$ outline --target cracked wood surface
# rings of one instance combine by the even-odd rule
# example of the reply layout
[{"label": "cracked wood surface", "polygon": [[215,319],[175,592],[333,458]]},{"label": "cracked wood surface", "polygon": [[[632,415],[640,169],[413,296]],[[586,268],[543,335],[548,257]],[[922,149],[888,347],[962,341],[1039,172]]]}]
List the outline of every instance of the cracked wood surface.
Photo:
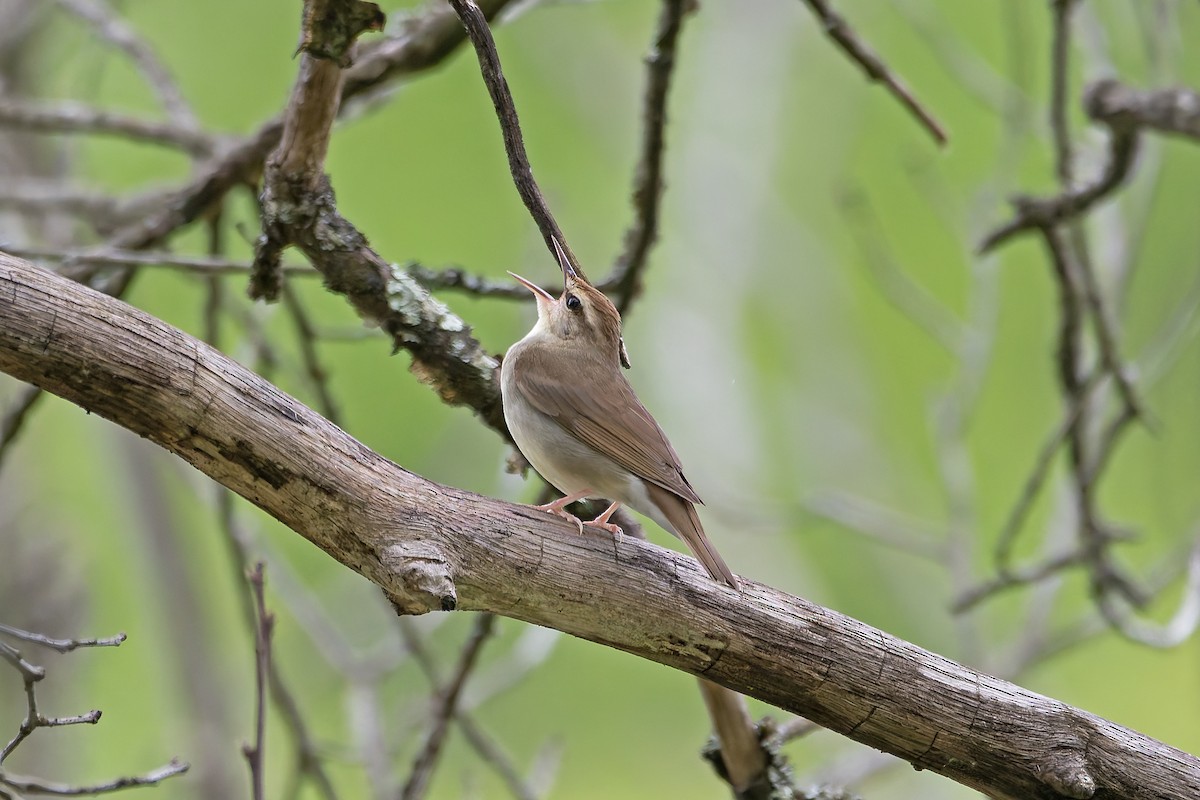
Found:
[{"label": "cracked wood surface", "polygon": [[[846,616],[749,580],[741,594],[708,579],[691,558],[637,539],[575,533],[574,526],[533,510],[431,482],[386,460],[307,407],[209,346],[137,309],[0,252],[0,370],[42,387],[157,443],[265,510],[332,556],[382,587],[402,611],[485,610],[553,628],[682,670],[804,716],[814,722],[998,798],[1200,798],[1200,760],[1131,730],[943,658]],[[1136,675],[1125,690],[1136,691]]]}]

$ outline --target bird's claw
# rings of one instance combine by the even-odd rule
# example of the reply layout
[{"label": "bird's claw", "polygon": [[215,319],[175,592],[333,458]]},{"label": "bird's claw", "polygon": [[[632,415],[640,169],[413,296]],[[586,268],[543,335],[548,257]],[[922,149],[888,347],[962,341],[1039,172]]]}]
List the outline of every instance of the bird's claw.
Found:
[{"label": "bird's claw", "polygon": [[589,527],[595,527],[600,528],[611,533],[618,544],[623,540],[623,530],[619,525],[612,523],[594,520],[586,523]]},{"label": "bird's claw", "polygon": [[584,522],[560,506],[559,507],[553,503],[549,504],[533,506],[535,509],[546,512],[564,519],[575,524],[580,535],[583,535]]}]

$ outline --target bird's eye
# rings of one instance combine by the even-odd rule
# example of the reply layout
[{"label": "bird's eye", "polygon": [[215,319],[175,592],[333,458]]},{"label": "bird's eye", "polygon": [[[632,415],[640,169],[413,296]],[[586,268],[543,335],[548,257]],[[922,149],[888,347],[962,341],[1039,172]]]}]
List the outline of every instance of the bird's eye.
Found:
[{"label": "bird's eye", "polygon": [[572,294],[568,294],[565,303],[567,308],[573,311],[577,311],[581,308],[582,304],[579,298]]}]

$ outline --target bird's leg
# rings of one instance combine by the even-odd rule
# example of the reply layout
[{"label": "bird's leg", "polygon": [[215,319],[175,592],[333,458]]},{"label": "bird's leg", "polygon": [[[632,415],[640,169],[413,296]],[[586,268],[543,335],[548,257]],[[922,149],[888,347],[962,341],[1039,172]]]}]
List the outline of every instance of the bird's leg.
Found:
[{"label": "bird's leg", "polygon": [[617,525],[608,521],[620,506],[621,502],[613,502],[606,510],[593,520],[586,523],[587,525],[601,528],[613,534],[614,538],[619,542],[623,536],[623,530]]},{"label": "bird's leg", "polygon": [[533,508],[553,514],[572,522],[577,525],[579,534],[583,533],[583,522],[577,517],[565,510],[565,506],[589,496],[593,492],[589,487],[580,491],[572,493],[549,503],[540,505],[534,505]]}]

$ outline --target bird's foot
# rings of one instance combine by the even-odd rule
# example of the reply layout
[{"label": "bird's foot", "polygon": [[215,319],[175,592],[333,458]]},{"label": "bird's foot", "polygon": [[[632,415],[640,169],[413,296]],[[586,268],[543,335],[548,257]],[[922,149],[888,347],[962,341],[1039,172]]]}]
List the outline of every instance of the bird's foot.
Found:
[{"label": "bird's foot", "polygon": [[615,540],[619,543],[623,537],[623,531],[621,527],[608,521],[621,504],[618,502],[613,502],[605,511],[593,520],[586,523],[588,526],[597,527],[607,531],[613,535]]},{"label": "bird's foot", "polygon": [[546,504],[531,506],[535,509],[555,515],[573,523],[578,527],[578,531],[582,536],[584,523],[576,516],[565,510],[566,506],[591,494],[590,488],[568,495]]},{"label": "bird's foot", "polygon": [[577,526],[579,535],[583,535],[583,530],[584,522],[574,515],[560,507],[556,508],[546,507],[551,504],[546,504],[546,506],[533,506],[535,508],[557,516],[567,520],[573,523]]},{"label": "bird's foot", "polygon": [[613,523],[603,522],[594,520],[583,523],[590,527],[595,527],[600,528],[612,534],[614,538],[618,543],[622,541],[623,537],[623,530],[620,526]]}]

